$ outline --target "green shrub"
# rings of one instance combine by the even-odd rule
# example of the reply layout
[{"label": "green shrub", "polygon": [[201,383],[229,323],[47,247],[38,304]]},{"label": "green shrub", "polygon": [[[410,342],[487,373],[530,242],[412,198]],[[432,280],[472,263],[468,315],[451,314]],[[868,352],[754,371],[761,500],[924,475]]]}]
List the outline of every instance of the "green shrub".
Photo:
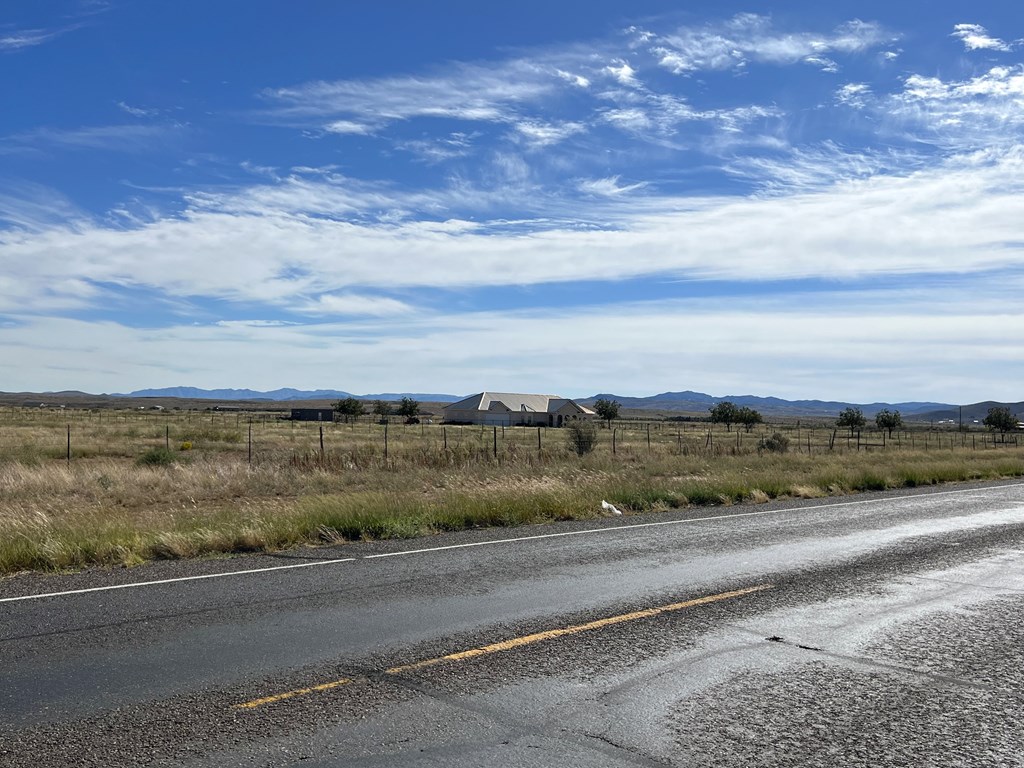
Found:
[{"label": "green shrub", "polygon": [[787,453],[789,445],[789,438],[776,431],[770,437],[766,436],[761,437],[758,444],[758,452],[766,451],[774,453]]},{"label": "green shrub", "polygon": [[164,447],[159,447],[148,450],[138,458],[136,463],[141,466],[170,466],[179,461],[179,457],[173,452]]},{"label": "green shrub", "polygon": [[575,421],[569,423],[565,428],[567,441],[570,449],[579,456],[583,456],[592,452],[596,444],[597,434],[594,424],[588,421]]}]

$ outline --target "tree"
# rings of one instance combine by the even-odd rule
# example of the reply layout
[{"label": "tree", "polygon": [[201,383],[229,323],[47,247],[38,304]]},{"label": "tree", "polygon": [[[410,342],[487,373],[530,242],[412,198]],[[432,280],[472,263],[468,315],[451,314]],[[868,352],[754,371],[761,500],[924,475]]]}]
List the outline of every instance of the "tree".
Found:
[{"label": "tree", "polygon": [[420,403],[409,397],[402,397],[396,411],[397,414],[405,418],[407,423],[418,423],[417,414],[419,413]]},{"label": "tree", "polygon": [[723,401],[709,409],[712,423],[723,423],[727,426],[727,431],[731,431],[731,424],[739,422],[740,409],[729,401]]},{"label": "tree", "polygon": [[387,401],[379,400],[375,400],[373,407],[373,413],[378,416],[381,422],[386,422],[391,413],[391,405]]},{"label": "tree", "polygon": [[600,418],[606,421],[609,428],[612,420],[618,417],[620,405],[617,401],[603,398],[598,398],[594,404],[594,410]]},{"label": "tree", "polygon": [[763,423],[763,417],[759,412],[751,408],[745,406],[737,409],[737,422],[743,425],[747,432],[750,432],[756,424]]},{"label": "tree", "polygon": [[993,430],[997,430],[1001,433],[1011,431],[1017,427],[1018,421],[1013,415],[1008,407],[993,407],[988,410],[988,415],[983,419],[983,424]]},{"label": "tree", "polygon": [[346,424],[350,417],[357,417],[363,415],[365,411],[363,402],[356,398],[352,397],[348,397],[336,402],[333,407],[336,412],[344,417]]},{"label": "tree", "polygon": [[888,431],[889,438],[892,437],[893,430],[903,426],[901,415],[899,411],[891,411],[887,409],[883,409],[877,413],[875,418],[877,429],[883,429]]},{"label": "tree", "polygon": [[838,427],[849,427],[851,436],[855,429],[860,429],[866,424],[866,420],[861,409],[853,407],[849,407],[840,412],[836,423]]}]

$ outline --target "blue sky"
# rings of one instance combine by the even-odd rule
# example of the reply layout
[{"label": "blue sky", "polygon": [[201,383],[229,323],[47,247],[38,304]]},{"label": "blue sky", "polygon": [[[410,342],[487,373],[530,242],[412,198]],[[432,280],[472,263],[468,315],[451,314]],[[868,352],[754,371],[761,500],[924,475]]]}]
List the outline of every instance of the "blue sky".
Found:
[{"label": "blue sky", "polygon": [[481,390],[644,395],[670,390],[851,400],[1017,401],[1024,397],[1024,18],[1008,3],[878,2],[780,3],[546,3],[129,2],[125,0],[8,0],[0,11],[0,330],[1,390],[119,391],[173,385],[468,393]]}]

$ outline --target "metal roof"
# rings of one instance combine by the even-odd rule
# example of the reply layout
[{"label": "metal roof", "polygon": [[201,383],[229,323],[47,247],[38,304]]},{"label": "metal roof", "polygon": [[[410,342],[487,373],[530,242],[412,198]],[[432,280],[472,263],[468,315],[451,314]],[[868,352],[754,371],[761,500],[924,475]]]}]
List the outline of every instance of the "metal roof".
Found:
[{"label": "metal roof", "polygon": [[571,400],[554,395],[512,393],[482,392],[446,406],[444,410],[470,410],[485,411],[490,410],[493,403],[500,403],[513,412],[530,412],[545,413],[555,411]]}]

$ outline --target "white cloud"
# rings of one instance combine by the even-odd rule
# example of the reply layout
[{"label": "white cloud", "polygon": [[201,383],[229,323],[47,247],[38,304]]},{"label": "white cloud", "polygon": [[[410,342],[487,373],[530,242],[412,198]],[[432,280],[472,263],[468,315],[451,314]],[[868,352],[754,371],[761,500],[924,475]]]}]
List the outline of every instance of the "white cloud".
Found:
[{"label": "white cloud", "polygon": [[369,125],[362,123],[349,120],[335,120],[323,126],[323,130],[328,133],[341,134],[346,134],[367,135],[373,133],[373,128]]},{"label": "white cloud", "polygon": [[[0,326],[0,355],[21,362],[6,379],[8,389],[34,391],[74,386],[90,391],[163,385],[169,370],[196,386],[243,385],[261,389],[329,386],[364,392],[409,388],[462,394],[490,387],[587,395],[599,391],[640,394],[688,388],[720,395],[757,390],[784,397],[824,397],[856,401],[918,399],[965,402],[1020,399],[1015,388],[1024,372],[1024,350],[1005,341],[1024,335],[1024,315],[1013,301],[979,302],[971,298],[987,286],[960,286],[937,302],[934,293],[839,291],[812,298],[790,293],[767,299],[657,301],[607,304],[559,311],[447,314],[296,325],[254,321],[201,323],[142,330],[113,323],[42,317],[22,318],[14,328]],[[951,366],[949,360],[971,360],[970,374]],[[679,356],[687,358],[687,371],[679,373]]]},{"label": "white cloud", "polygon": [[603,71],[624,86],[631,87],[635,87],[639,84],[635,76],[637,71],[626,60],[618,59],[611,65],[605,67]]},{"label": "white cloud", "polygon": [[839,104],[859,109],[866,105],[866,99],[870,96],[871,92],[870,86],[864,83],[847,83],[841,87],[836,91],[835,100]]},{"label": "white cloud", "polygon": [[414,311],[413,307],[406,303],[392,298],[344,293],[342,294],[321,294],[315,301],[298,305],[297,310],[305,314],[320,315],[392,316],[408,314]]},{"label": "white cloud", "polygon": [[584,89],[589,88],[591,83],[589,79],[581,75],[568,72],[560,69],[556,69],[556,74],[567,82],[579,88]]},{"label": "white cloud", "polygon": [[[939,168],[895,177],[856,178],[833,187],[761,199],[644,197],[635,211],[627,204],[589,205],[591,216],[612,228],[599,230],[560,226],[543,221],[509,230],[502,222],[402,220],[390,224],[337,216],[334,200],[357,212],[370,203],[345,185],[296,180],[244,190],[233,197],[196,197],[188,214],[122,230],[98,226],[50,227],[40,232],[0,232],[0,258],[18,291],[0,305],[6,312],[31,305],[40,294],[59,299],[59,289],[50,287],[56,276],[72,275],[91,284],[144,289],[169,298],[205,297],[290,307],[310,296],[408,288],[461,288],[548,283],[584,279],[610,281],[648,276],[675,276],[688,279],[763,280],[799,278],[858,278],[897,274],[963,273],[1021,266],[1024,254],[1019,227],[1024,180],[1024,150],[956,158]],[[512,184],[529,183],[518,156],[500,158],[500,170]],[[328,207],[332,217],[311,215],[309,205]]]},{"label": "white cloud", "polygon": [[1024,65],[994,67],[984,74],[962,81],[945,81],[937,77],[911,75],[905,79],[903,91],[889,96],[878,103],[879,116],[900,130],[906,131],[918,139],[961,151],[992,146],[1012,146],[1019,143],[1021,131],[1024,127]]},{"label": "white cloud", "polygon": [[839,72],[839,66],[837,62],[827,57],[816,54],[804,57],[803,62],[819,67],[823,72],[834,73]]},{"label": "white cloud", "polygon": [[650,129],[653,125],[653,121],[644,110],[636,108],[628,109],[608,109],[601,114],[602,119],[617,127],[631,132],[640,133]]},{"label": "white cloud", "polygon": [[1012,50],[1012,45],[997,38],[991,37],[983,25],[962,23],[954,25],[954,32],[950,35],[961,40],[968,51],[979,50],[993,50],[1005,52]]}]

